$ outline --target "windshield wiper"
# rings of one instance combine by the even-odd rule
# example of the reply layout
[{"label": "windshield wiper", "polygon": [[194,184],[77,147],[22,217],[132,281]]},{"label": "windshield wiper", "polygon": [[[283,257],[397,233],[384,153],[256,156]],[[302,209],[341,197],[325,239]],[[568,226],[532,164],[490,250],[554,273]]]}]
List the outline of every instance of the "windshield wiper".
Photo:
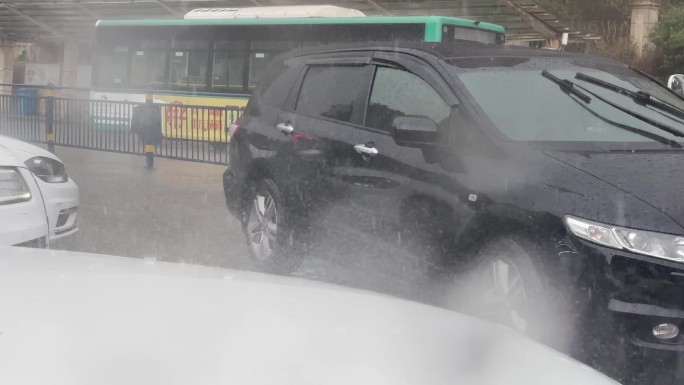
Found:
[{"label": "windshield wiper", "polygon": [[632,91],[622,87],[606,81],[578,72],[575,77],[579,79],[628,97],[632,99],[636,103],[643,106],[651,106],[675,116],[681,119],[684,119],[684,110],[681,109],[664,102],[655,99],[648,93],[641,91]]},{"label": "windshield wiper", "polygon": [[546,70],[541,71],[542,76],[552,81],[558,85],[562,91],[567,94],[571,94],[577,97],[586,103],[590,103],[591,98],[587,95],[575,88],[575,84],[569,80],[565,79],[561,79],[552,74]]},{"label": "windshield wiper", "polygon": [[576,100],[574,100],[579,106],[598,119],[609,124],[613,126],[630,132],[655,141],[663,144],[673,148],[681,149],[682,145],[676,141],[651,132],[617,122],[614,121],[602,116],[587,106],[588,105],[583,104]]},{"label": "windshield wiper", "polygon": [[[580,88],[595,96],[600,100],[624,112],[629,113],[620,107],[609,102],[599,96],[594,94],[580,86],[576,85],[568,80],[563,80],[543,69],[542,75],[546,78],[551,80],[560,86],[563,91],[569,96],[571,94],[576,95],[580,100],[570,98],[576,103],[595,117],[613,126],[669,146],[673,148],[682,148],[681,144],[673,140],[664,137],[657,134],[616,122],[602,116],[587,106],[590,102],[591,98],[578,89]],[[579,102],[583,100],[584,104]],[[650,122],[659,123],[650,120]],[[645,117],[643,119],[649,119]]]},{"label": "windshield wiper", "polygon": [[661,82],[661,81],[649,74],[645,72],[631,66],[630,65],[630,69],[647,78],[655,83],[665,90],[670,94],[678,98],[676,99],[684,100],[684,96],[681,95],[671,89],[665,84]]},{"label": "windshield wiper", "polygon": [[644,122],[652,126],[667,132],[675,136],[680,137],[684,137],[684,132],[678,129],[663,123],[657,121],[633,111],[626,108],[622,107],[617,104],[612,102],[581,86],[575,85],[579,88],[583,90],[597,99],[624,113]]}]

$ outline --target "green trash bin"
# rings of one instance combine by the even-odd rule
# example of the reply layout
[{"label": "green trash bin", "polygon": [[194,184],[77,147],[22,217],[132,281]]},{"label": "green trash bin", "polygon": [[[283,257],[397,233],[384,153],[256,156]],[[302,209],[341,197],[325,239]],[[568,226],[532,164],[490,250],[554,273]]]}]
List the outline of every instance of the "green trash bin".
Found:
[{"label": "green trash bin", "polygon": [[17,91],[18,100],[18,104],[19,114],[23,116],[33,116],[37,115],[38,103],[38,90],[33,88],[22,88]]}]

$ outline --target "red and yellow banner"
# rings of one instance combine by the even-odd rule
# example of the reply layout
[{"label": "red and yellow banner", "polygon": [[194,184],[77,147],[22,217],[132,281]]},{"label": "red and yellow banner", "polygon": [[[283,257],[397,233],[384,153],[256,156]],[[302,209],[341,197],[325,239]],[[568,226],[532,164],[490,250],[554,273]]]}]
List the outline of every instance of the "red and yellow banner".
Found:
[{"label": "red and yellow banner", "polygon": [[[248,101],[248,96],[242,97],[224,97],[190,96],[167,94],[154,94],[154,102],[162,105],[162,130],[164,137],[172,139],[180,139],[199,140],[219,142],[228,142],[226,130],[227,126],[233,123],[241,114],[240,108],[245,107]],[[91,103],[91,117],[94,127],[103,130],[128,130],[131,113],[133,105],[122,105],[108,102],[132,102],[143,103],[145,99],[143,94],[133,94],[93,91],[90,98],[96,102]]]},{"label": "red and yellow banner", "polygon": [[240,113],[237,108],[226,109],[222,107],[244,107],[247,103],[247,99],[239,98],[225,98],[190,96],[162,95],[155,95],[155,102],[163,102],[162,111],[163,134],[166,138],[170,138],[227,142],[226,127],[231,124],[239,117]]}]

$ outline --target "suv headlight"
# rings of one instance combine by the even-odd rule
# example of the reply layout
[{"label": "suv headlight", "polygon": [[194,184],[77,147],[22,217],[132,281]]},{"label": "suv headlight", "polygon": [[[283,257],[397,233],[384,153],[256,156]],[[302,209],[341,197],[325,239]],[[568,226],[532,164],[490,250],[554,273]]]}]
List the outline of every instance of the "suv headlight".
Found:
[{"label": "suv headlight", "polygon": [[31,193],[24,179],[17,169],[6,167],[0,167],[0,205],[23,202],[31,199]]},{"label": "suv headlight", "polygon": [[40,179],[48,183],[62,183],[67,182],[68,178],[63,164],[53,159],[44,157],[35,157],[26,161],[25,164],[28,169]]},{"label": "suv headlight", "polygon": [[574,217],[570,216],[565,217],[568,228],[574,235],[598,244],[617,249],[622,249],[641,254],[677,262],[684,262],[684,236],[679,236],[613,226]]}]

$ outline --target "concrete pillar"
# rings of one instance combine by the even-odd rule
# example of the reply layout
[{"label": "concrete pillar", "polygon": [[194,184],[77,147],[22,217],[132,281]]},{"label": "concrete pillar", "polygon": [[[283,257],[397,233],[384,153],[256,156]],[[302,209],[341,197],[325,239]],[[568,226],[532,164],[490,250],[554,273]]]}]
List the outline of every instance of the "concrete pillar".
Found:
[{"label": "concrete pillar", "polygon": [[637,57],[641,57],[645,53],[656,48],[650,40],[650,34],[658,20],[659,14],[659,0],[632,0],[631,3],[632,10],[631,17],[630,40],[634,46]]},{"label": "concrete pillar", "polygon": [[552,39],[547,39],[545,42],[544,47],[548,49],[560,50],[562,47],[561,40],[556,38],[550,38]]},{"label": "concrete pillar", "polygon": [[[4,41],[0,41],[0,83],[9,84],[13,84],[13,75],[15,58],[14,57],[14,44]],[[11,93],[11,87],[0,86],[0,94],[4,94]]]},{"label": "concrete pillar", "polygon": [[77,87],[77,75],[79,60],[79,47],[78,43],[71,41],[65,41],[63,51],[60,78],[61,86],[66,87]]}]

